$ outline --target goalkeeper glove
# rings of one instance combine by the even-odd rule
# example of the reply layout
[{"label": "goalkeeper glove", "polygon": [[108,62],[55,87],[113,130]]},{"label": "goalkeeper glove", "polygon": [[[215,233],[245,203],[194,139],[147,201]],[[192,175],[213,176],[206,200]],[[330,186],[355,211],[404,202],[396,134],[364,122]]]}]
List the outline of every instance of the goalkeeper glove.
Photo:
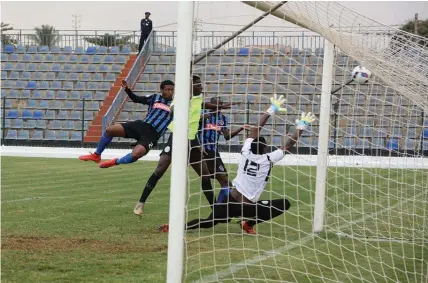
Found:
[{"label": "goalkeeper glove", "polygon": [[285,104],[286,100],[283,96],[284,95],[280,95],[278,98],[276,92],[273,97],[270,98],[271,104],[269,108],[267,109],[266,113],[270,115],[272,115],[278,112],[280,112],[284,113],[287,111],[286,108],[281,107]]},{"label": "goalkeeper glove", "polygon": [[316,119],[315,115],[310,112],[306,114],[305,112],[302,112],[300,120],[298,119],[296,119],[296,128],[300,130],[306,130],[309,125],[310,124]]}]

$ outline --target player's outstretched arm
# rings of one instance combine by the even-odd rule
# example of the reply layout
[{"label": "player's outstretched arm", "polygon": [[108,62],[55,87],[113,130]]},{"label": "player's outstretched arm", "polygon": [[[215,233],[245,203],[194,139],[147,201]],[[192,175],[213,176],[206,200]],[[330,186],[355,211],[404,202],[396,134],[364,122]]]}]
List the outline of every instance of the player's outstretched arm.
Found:
[{"label": "player's outstretched arm", "polygon": [[148,104],[149,102],[149,98],[145,96],[139,96],[135,95],[131,89],[129,87],[126,81],[124,80],[122,80],[122,84],[121,84],[128,96],[134,103]]},{"label": "player's outstretched arm", "polygon": [[249,138],[251,138],[255,139],[259,137],[260,133],[260,129],[264,126],[270,117],[270,116],[275,114],[279,112],[282,113],[286,113],[287,109],[282,107],[285,105],[286,99],[281,94],[278,98],[276,92],[273,97],[270,98],[271,104],[270,106],[262,116],[259,121],[258,126],[254,127],[251,131]]},{"label": "player's outstretched arm", "polygon": [[295,145],[303,131],[307,130],[307,127],[316,119],[315,115],[310,112],[308,113],[303,112],[301,115],[300,119],[296,119],[296,130],[292,135],[288,137],[285,143],[281,148],[282,150],[287,151],[288,151]]}]

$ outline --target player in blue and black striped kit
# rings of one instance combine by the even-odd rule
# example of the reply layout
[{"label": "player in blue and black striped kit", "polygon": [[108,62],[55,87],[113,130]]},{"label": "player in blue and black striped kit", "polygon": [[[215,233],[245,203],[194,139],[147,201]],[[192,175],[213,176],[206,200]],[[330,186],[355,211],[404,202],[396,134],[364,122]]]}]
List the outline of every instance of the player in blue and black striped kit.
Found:
[{"label": "player in blue and black striped kit", "polygon": [[221,186],[221,191],[218,197],[218,202],[222,202],[224,196],[228,194],[230,185],[227,172],[223,162],[217,149],[218,142],[220,135],[224,136],[225,140],[229,140],[239,134],[243,129],[251,130],[251,127],[246,125],[237,129],[232,132],[229,129],[228,118],[219,111],[223,108],[223,101],[219,98],[213,97],[211,99],[211,103],[219,106],[217,111],[208,110],[202,115],[202,119],[200,120],[199,133],[199,139],[201,144],[204,148],[204,158],[211,175],[217,179]]},{"label": "player in blue and black striped kit", "polygon": [[[122,81],[122,86],[129,97],[133,102],[148,105],[148,113],[144,120],[138,120],[130,122],[115,124],[108,127],[100,140],[95,152],[88,155],[79,156],[79,159],[85,161],[93,161],[99,164],[99,168],[108,168],[116,165],[132,163],[146,155],[157,143],[159,139],[165,132],[172,119],[170,106],[173,100],[174,92],[174,83],[169,80],[165,80],[160,85],[161,94],[155,94],[148,96],[138,96],[134,94],[125,81]],[[100,163],[102,153],[108,144],[112,141],[113,137],[117,137],[132,138],[137,140],[136,144],[132,152],[122,157]]]}]

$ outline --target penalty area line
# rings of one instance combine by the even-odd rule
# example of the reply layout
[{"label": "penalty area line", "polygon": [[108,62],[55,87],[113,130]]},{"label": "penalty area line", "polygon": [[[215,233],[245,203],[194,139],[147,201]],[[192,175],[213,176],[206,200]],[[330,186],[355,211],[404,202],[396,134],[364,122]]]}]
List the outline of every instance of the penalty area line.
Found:
[{"label": "penalty area line", "polygon": [[[247,267],[247,265],[252,265],[274,257],[278,255],[294,249],[297,247],[304,245],[308,243],[313,239],[317,238],[317,234],[311,234],[305,237],[304,237],[299,240],[289,243],[282,247],[272,251],[266,252],[262,255],[254,257],[251,259],[247,260],[237,263],[231,264],[229,267],[210,275],[204,276],[200,279],[196,281],[193,281],[193,283],[199,283],[216,282],[219,280],[229,276]],[[410,201],[417,199],[422,196],[428,191],[423,191],[409,199],[406,199],[399,202],[390,207],[385,208],[377,212],[372,213],[360,218],[342,225],[338,227],[338,231],[344,229],[373,217],[400,206]]]}]

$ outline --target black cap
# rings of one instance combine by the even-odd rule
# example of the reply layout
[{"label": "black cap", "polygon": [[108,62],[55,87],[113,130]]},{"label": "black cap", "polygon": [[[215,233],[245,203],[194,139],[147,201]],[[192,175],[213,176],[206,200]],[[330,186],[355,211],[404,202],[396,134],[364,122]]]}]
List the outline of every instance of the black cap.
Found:
[{"label": "black cap", "polygon": [[147,14],[151,15],[151,13],[149,12],[145,12],[145,14]]}]

